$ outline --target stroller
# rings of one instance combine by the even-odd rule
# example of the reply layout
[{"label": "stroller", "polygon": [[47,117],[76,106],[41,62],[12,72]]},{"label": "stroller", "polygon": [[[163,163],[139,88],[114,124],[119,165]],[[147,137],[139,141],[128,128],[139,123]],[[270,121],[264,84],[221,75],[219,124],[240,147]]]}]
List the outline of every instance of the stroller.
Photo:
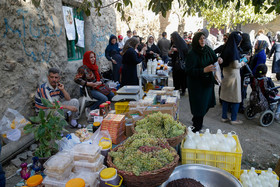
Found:
[{"label": "stroller", "polygon": [[246,66],[249,72],[246,76],[247,78],[250,77],[250,83],[252,90],[249,100],[249,104],[245,109],[244,114],[246,118],[250,120],[254,118],[259,112],[260,114],[259,121],[261,126],[267,127],[268,126],[272,124],[274,120],[280,98],[279,96],[276,96],[276,91],[280,86],[276,87],[270,88],[267,87],[267,79],[265,78],[258,79],[254,77],[251,70],[247,64]]}]

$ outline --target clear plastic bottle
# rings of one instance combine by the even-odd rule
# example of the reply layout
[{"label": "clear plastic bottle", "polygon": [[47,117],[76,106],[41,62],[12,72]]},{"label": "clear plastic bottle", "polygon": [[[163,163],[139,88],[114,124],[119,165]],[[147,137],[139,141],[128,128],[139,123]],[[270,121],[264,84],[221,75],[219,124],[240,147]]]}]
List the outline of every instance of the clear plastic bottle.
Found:
[{"label": "clear plastic bottle", "polygon": [[219,142],[223,142],[223,141],[225,137],[222,133],[223,132],[219,129],[218,128],[216,135]]},{"label": "clear plastic bottle", "polygon": [[194,142],[192,137],[188,135],[185,142],[184,143],[184,148],[189,149],[196,149],[196,145],[195,142]]},{"label": "clear plastic bottle", "polygon": [[153,74],[151,73],[152,71],[152,61],[150,58],[147,63],[147,73],[149,74]]},{"label": "clear plastic bottle", "polygon": [[194,141],[197,146],[200,142],[201,140],[201,138],[199,132],[196,132],[193,138]]},{"label": "clear plastic bottle", "polygon": [[234,138],[233,138],[231,133],[229,132],[226,139],[227,139],[228,145],[230,146],[231,152],[236,152],[236,142]]},{"label": "clear plastic bottle", "polygon": [[241,182],[247,181],[246,180],[248,177],[248,171],[246,170],[244,170],[240,177]]},{"label": "clear plastic bottle", "polygon": [[194,137],[195,133],[193,133],[192,128],[192,126],[189,126],[188,129],[188,136],[193,137]]},{"label": "clear plastic bottle", "polygon": [[92,110],[89,114],[87,121],[89,125],[90,123],[92,125],[94,122],[94,116],[95,114]]}]

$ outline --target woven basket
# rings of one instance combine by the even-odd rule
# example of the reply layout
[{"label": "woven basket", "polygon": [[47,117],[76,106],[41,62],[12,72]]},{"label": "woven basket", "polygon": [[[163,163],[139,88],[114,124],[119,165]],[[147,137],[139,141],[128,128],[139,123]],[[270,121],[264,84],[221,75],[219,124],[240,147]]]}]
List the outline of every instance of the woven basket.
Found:
[{"label": "woven basket", "polygon": [[[167,141],[171,147],[175,147],[180,143],[181,143],[182,140],[186,137],[187,133],[187,128],[185,128],[185,133],[179,136],[170,138],[166,138]],[[133,124],[131,128],[131,129],[134,135],[135,132],[136,133],[137,133],[135,129],[135,124]]]},{"label": "woven basket", "polygon": [[[108,154],[107,161],[108,166],[117,169],[118,174],[122,176],[124,180],[124,184],[128,187],[155,187],[160,185],[167,180],[175,168],[178,164],[179,158],[178,154],[176,152],[176,156],[174,156],[174,161],[162,168],[157,170],[147,172],[143,172],[138,176],[137,176],[131,172],[124,171],[120,170],[114,165],[112,161],[112,157]],[[115,147],[112,151],[116,151],[123,145],[118,145],[120,146]],[[177,151],[173,150],[171,150],[175,152]]]}]

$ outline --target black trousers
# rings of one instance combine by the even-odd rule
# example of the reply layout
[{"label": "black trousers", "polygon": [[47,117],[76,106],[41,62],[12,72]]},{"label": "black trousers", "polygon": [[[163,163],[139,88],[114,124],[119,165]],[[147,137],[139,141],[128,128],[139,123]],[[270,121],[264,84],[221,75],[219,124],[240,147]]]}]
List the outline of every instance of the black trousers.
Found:
[{"label": "black trousers", "polygon": [[204,116],[193,116],[192,120],[193,122],[194,129],[191,131],[196,132],[202,129],[203,124],[203,120]]}]

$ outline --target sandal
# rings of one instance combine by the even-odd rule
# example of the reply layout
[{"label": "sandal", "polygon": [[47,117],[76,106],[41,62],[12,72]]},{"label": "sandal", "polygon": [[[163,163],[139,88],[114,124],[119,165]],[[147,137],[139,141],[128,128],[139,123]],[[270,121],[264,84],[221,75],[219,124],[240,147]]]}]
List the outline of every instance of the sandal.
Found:
[{"label": "sandal", "polygon": [[70,124],[71,129],[72,128],[76,128],[81,129],[82,128],[86,128],[86,125],[80,124],[78,123],[74,126]]}]

